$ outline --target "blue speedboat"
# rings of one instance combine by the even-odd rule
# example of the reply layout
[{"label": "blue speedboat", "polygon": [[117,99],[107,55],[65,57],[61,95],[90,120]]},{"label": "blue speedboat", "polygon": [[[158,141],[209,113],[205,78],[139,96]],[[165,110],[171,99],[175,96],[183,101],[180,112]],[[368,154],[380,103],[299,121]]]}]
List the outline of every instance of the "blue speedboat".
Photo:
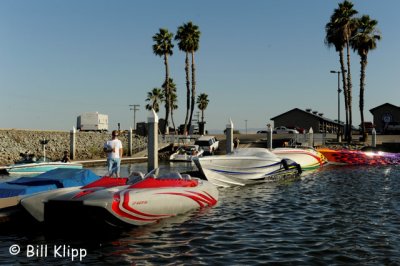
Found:
[{"label": "blue speedboat", "polygon": [[18,205],[21,197],[35,193],[52,190],[60,188],[75,187],[81,187],[99,179],[100,177],[90,170],[86,169],[68,169],[58,168],[36,176],[34,177],[22,177],[6,182],[0,184],[0,210]]}]

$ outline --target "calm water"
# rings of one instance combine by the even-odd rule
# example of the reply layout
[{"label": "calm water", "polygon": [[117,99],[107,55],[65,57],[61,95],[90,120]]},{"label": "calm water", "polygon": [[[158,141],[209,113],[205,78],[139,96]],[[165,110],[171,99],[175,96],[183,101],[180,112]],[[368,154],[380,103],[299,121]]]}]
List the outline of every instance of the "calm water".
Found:
[{"label": "calm water", "polygon": [[[264,184],[239,188],[221,189],[219,202],[216,207],[164,220],[157,224],[116,232],[97,231],[75,234],[59,234],[50,233],[40,227],[0,230],[0,265],[11,265],[66,265],[71,263],[71,257],[56,258],[49,252],[48,257],[28,256],[26,250],[29,245],[37,246],[46,245],[52,249],[54,245],[86,250],[87,254],[80,263],[77,258],[72,264],[91,265],[233,265],[281,264],[292,265],[334,264],[400,265],[400,166],[376,167],[343,167],[327,166],[319,170],[303,174],[301,180],[277,184]],[[123,166],[123,173],[134,169],[145,171],[146,164]],[[21,247],[21,254],[14,256],[10,255],[9,249],[14,243]],[[193,166],[184,164],[174,164],[172,168],[177,168],[181,171]],[[105,168],[94,168],[100,175],[105,172]]]}]

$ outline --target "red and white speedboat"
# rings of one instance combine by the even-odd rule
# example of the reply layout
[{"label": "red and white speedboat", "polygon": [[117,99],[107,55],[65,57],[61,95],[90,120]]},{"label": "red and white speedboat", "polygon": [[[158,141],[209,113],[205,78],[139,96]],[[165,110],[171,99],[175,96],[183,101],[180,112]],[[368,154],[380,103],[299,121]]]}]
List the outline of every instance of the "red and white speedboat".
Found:
[{"label": "red and white speedboat", "polygon": [[133,225],[143,225],[157,222],[158,220],[185,213],[193,210],[215,205],[218,200],[218,189],[208,181],[177,173],[172,173],[157,176],[153,171],[144,177],[136,175],[132,178],[118,178],[104,177],[84,187],[63,189],[42,193],[27,197],[21,200],[22,205],[37,221],[53,224],[65,223],[70,224],[86,222],[93,223],[103,222],[115,226],[128,224]]}]

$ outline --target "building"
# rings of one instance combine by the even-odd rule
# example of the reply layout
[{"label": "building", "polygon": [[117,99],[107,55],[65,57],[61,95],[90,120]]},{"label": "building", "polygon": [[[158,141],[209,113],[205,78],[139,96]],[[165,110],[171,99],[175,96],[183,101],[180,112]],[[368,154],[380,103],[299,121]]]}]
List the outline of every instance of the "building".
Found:
[{"label": "building", "polygon": [[386,128],[389,123],[394,122],[400,122],[400,107],[389,103],[386,103],[381,105],[374,108],[370,109],[370,111],[373,116],[373,122],[375,126],[377,132],[384,133]]},{"label": "building", "polygon": [[274,127],[282,126],[298,128],[303,128],[308,130],[312,127],[314,132],[336,133],[340,130],[339,132],[344,132],[344,124],[342,123],[338,124],[337,120],[332,120],[323,116],[323,114],[317,111],[313,111],[310,109],[302,110],[298,108],[295,108],[291,110],[270,119],[274,121]]}]

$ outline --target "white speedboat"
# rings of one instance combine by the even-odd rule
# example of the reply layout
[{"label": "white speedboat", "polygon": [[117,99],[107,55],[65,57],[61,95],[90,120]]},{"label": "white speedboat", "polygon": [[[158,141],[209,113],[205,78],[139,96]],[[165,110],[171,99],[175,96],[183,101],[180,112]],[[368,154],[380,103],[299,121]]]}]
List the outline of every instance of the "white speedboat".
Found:
[{"label": "white speedboat", "polygon": [[327,163],[327,158],[321,153],[312,148],[289,148],[276,148],[272,150],[272,153],[279,157],[283,159],[287,158],[299,164],[303,170],[312,169],[317,168]]},{"label": "white speedboat", "polygon": [[180,161],[191,162],[193,158],[202,156],[204,152],[203,148],[202,150],[198,145],[182,145],[177,149],[175,153],[171,154],[170,159],[170,161]]},{"label": "white speedboat", "polygon": [[216,205],[218,198],[218,189],[208,181],[177,173],[170,173],[158,176],[154,173],[149,173],[144,179],[142,175],[136,175],[130,178],[115,178],[105,177],[81,188],[69,188],[28,196],[21,200],[22,206],[35,218],[39,221],[57,225],[61,223],[69,225],[85,223],[98,223],[116,226],[123,225],[143,225],[156,222],[161,219],[179,215],[197,209]]},{"label": "white speedboat", "polygon": [[36,160],[22,160],[18,161],[14,164],[8,166],[4,169],[10,174],[15,174],[34,175],[44,173],[48,171],[53,170],[58,168],[69,169],[82,169],[82,164],[71,162],[66,162],[66,163],[59,161],[53,161],[46,157],[42,157]]},{"label": "white speedboat", "polygon": [[229,186],[253,184],[277,180],[275,179],[276,175],[283,175],[290,172],[301,172],[297,164],[289,160],[281,159],[266,149],[260,148],[241,148],[230,154],[224,155],[195,158],[194,161],[196,165],[199,169],[209,181],[218,186],[229,187]]}]

